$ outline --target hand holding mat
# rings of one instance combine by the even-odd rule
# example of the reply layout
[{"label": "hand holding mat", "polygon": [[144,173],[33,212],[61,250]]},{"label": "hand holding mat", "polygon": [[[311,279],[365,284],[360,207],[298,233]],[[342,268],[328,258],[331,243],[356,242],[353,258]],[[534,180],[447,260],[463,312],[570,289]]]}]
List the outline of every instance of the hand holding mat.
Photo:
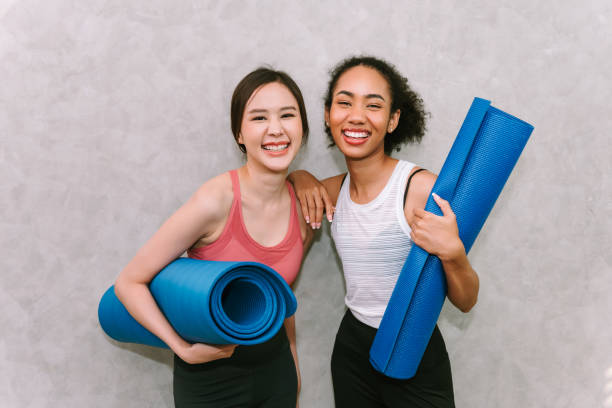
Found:
[{"label": "hand holding mat", "polygon": [[[178,334],[186,340],[194,343],[251,345],[265,342],[274,336],[282,326],[285,318],[289,317],[296,311],[297,303],[292,290],[279,274],[265,265],[253,262],[221,262],[179,258],[164,268],[150,283],[150,290],[159,307]],[[168,346],[138,323],[128,312],[118,299],[112,286],[106,291],[99,304],[98,315],[101,326],[108,335],[117,341],[143,344],[160,347]]]},{"label": "hand holding mat", "polygon": [[[460,236],[466,251],[470,249],[508,178],[533,130],[533,126],[490,105],[490,101],[475,98],[432,190],[444,199],[448,200],[456,216]],[[446,296],[446,281],[440,260],[416,245],[411,250],[401,272],[370,350],[370,362],[376,370],[392,378],[407,379],[415,375],[438,318]],[[431,196],[424,209],[437,215],[443,215]]]}]

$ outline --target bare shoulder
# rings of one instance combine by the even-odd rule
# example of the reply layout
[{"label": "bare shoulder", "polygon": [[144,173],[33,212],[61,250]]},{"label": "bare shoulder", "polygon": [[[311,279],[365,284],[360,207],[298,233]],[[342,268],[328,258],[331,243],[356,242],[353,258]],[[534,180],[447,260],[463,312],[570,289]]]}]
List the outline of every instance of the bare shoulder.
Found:
[{"label": "bare shoulder", "polygon": [[211,179],[202,184],[190,199],[191,204],[209,221],[224,220],[230,211],[233,200],[233,194],[232,183],[230,175],[226,172]]},{"label": "bare shoulder", "polygon": [[330,177],[323,180],[321,182],[325,187],[334,205],[336,204],[339,193],[344,179],[347,173],[343,173],[335,176]]},{"label": "bare shoulder", "polygon": [[138,280],[142,282],[149,282],[157,272],[166,265],[196,243],[207,243],[213,241],[223,227],[231,206],[232,198],[231,180],[229,175],[221,175],[206,182],[176,211],[170,216],[139,251],[134,259],[138,267],[132,272],[140,276]]},{"label": "bare shoulder", "polygon": [[409,221],[415,208],[424,209],[437,177],[437,175],[427,170],[416,172],[419,168],[415,167],[410,174],[415,173],[410,183],[404,210]]},{"label": "bare shoulder", "polygon": [[423,170],[416,174],[414,176],[411,182],[410,193],[426,201],[432,190],[435,183],[437,179],[437,175],[427,170]]}]

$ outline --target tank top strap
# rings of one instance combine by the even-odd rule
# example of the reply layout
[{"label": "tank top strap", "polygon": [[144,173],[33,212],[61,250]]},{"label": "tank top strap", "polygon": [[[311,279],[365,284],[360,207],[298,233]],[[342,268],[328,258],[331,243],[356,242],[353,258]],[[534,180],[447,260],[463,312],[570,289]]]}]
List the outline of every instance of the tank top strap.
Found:
[{"label": "tank top strap", "polygon": [[239,178],[237,171],[237,169],[230,170],[230,174],[232,185],[233,197],[234,195],[234,201],[238,201],[239,204],[240,202],[241,196]]},{"label": "tank top strap", "polygon": [[286,181],[287,186],[291,199],[291,210],[289,231],[292,231],[297,228],[298,233],[300,237],[301,242],[301,233],[300,228],[299,215],[297,209],[298,204],[296,195],[292,185],[289,181]]}]

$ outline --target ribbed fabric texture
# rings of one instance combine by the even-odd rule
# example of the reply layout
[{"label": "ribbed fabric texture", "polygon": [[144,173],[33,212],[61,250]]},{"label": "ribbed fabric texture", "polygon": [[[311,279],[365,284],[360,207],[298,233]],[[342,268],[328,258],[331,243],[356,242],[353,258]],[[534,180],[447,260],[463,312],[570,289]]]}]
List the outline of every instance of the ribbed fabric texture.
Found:
[{"label": "ribbed fabric texture", "polygon": [[239,177],[236,169],[230,172],[234,198],[228,219],[221,235],[216,241],[209,245],[189,250],[188,256],[195,259],[219,261],[258,262],[264,264],[278,272],[289,285],[295,280],[299,271],[303,254],[303,247],[297,210],[297,201],[291,184],[286,182],[291,196],[291,210],[289,227],[286,236],[279,244],[271,247],[262,246],[249,235],[243,220]]},{"label": "ribbed fabric texture", "polygon": [[405,218],[403,207],[403,195],[407,179],[415,164],[404,161],[399,161],[386,185],[375,199],[366,204],[358,204],[351,201],[349,189],[351,175],[348,174],[341,188],[331,229],[337,251],[341,258],[346,282],[346,292],[345,303],[357,319],[371,327],[378,328],[402,267],[411,248],[410,228]]}]

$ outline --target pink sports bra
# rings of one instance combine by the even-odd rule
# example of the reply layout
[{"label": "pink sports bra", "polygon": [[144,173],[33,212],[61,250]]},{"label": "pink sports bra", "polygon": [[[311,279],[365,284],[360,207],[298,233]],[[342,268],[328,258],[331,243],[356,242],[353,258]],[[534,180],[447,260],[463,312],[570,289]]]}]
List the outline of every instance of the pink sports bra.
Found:
[{"label": "pink sports bra", "polygon": [[216,241],[208,245],[188,250],[187,254],[190,258],[217,261],[247,261],[263,263],[276,271],[290,284],[295,280],[299,271],[303,254],[303,246],[296,205],[297,205],[295,194],[290,183],[287,183],[291,198],[291,209],[289,227],[286,235],[280,243],[271,247],[262,246],[250,236],[244,224],[242,212],[240,187],[237,169],[229,172],[231,177],[234,196],[228,219],[222,233]]}]

